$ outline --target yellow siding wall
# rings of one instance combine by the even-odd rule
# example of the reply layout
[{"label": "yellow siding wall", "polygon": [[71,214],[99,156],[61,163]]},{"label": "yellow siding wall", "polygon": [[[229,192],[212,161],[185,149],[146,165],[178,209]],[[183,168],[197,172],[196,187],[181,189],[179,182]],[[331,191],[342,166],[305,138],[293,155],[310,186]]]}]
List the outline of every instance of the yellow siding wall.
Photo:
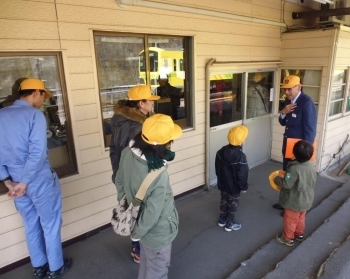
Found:
[{"label": "yellow siding wall", "polygon": [[[346,139],[347,134],[350,134],[350,115],[349,112],[346,116],[333,120],[332,120],[327,123],[326,130],[324,150],[324,155],[322,159],[322,169],[326,168],[330,161],[333,155],[338,153],[340,146]],[[347,69],[350,65],[350,27],[342,27],[339,33],[339,37],[337,45],[334,67],[336,69]],[[350,153],[350,145],[348,144],[344,147],[344,151],[341,156],[343,157]],[[331,164],[337,163],[338,159],[331,161]]]},{"label": "yellow siding wall", "polygon": [[[330,66],[332,61],[333,47],[336,32],[334,30],[322,30],[306,32],[302,32],[286,33],[282,34],[281,59],[283,62],[281,68],[286,69],[318,69],[322,70],[322,82],[320,90],[318,109],[316,141],[316,152],[318,159],[321,153],[322,138],[323,134],[325,117],[324,112],[326,107],[327,97],[327,90],[328,86],[327,82],[329,78]],[[273,130],[272,159],[279,161],[282,161],[282,144],[284,129],[279,123],[278,119],[279,115],[277,112],[274,118]],[[314,161],[318,172],[319,159]]]},{"label": "yellow siding wall", "polygon": [[[61,180],[63,196],[63,223],[62,232],[63,240],[67,240],[105,224],[109,222],[112,208],[116,201],[116,191],[111,181],[111,170],[108,152],[104,150],[102,128],[92,36],[92,30],[164,34],[194,36],[195,44],[195,55],[194,60],[195,72],[194,115],[195,124],[194,129],[184,133],[183,137],[175,142],[174,148],[177,152],[176,159],[169,167],[170,178],[175,195],[204,184],[205,157],[205,64],[212,56],[219,61],[238,60],[280,60],[280,28],[199,15],[136,7],[121,8],[112,0],[0,0],[0,51],[62,50],[75,143],[79,174]],[[28,256],[21,218],[16,211],[12,201],[3,195],[0,199],[0,268]],[[254,16],[279,22],[281,17],[281,0],[258,0],[246,1],[236,0],[215,2],[208,0],[204,1],[190,0],[176,5],[205,6],[208,10],[220,6],[224,12],[228,9],[236,14]],[[298,6],[286,3],[289,12]],[[290,48],[284,43],[284,51]],[[282,138],[279,132],[276,142]],[[315,64],[319,63],[315,56]]]}]

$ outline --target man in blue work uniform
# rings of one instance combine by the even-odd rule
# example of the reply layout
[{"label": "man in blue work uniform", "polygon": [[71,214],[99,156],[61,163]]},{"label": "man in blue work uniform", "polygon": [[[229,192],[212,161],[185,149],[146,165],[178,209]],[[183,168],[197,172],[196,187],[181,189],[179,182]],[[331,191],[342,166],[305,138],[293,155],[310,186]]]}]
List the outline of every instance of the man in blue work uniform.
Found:
[{"label": "man in blue work uniform", "polygon": [[[308,141],[308,142],[313,143],[316,135],[316,127],[317,117],[316,108],[313,100],[301,90],[302,86],[299,77],[294,75],[289,75],[284,78],[282,88],[286,96],[286,99],[283,105],[283,108],[280,112],[279,121],[282,126],[285,126],[285,132],[283,138],[282,155],[283,153],[283,170],[285,171],[289,162],[292,159],[285,158],[286,146],[287,138],[296,138]],[[273,208],[283,210],[283,207],[279,204],[274,204]]]},{"label": "man in blue work uniform", "polygon": [[57,278],[69,269],[72,264],[72,260],[68,258],[64,259],[61,242],[62,206],[60,183],[57,176],[50,166],[47,157],[47,145],[46,132],[47,124],[43,113],[39,110],[46,98],[53,97],[46,89],[43,82],[39,79],[29,78],[21,82],[19,92],[19,99],[9,106],[0,110],[0,176],[9,190],[8,196],[13,198],[17,209],[20,213],[23,220],[28,248],[35,278],[43,279],[46,275],[50,279]]}]

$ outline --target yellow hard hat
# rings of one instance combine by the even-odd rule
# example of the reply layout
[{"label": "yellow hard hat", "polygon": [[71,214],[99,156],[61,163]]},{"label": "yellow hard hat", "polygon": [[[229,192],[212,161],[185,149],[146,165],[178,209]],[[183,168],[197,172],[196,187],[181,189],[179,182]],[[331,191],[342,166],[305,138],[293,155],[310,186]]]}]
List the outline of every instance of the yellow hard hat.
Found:
[{"label": "yellow hard hat", "polygon": [[268,179],[269,179],[270,184],[271,188],[277,191],[280,191],[281,189],[281,187],[277,185],[274,181],[274,179],[279,173],[284,174],[285,174],[285,171],[281,170],[276,170],[278,171],[274,171],[270,174]]}]

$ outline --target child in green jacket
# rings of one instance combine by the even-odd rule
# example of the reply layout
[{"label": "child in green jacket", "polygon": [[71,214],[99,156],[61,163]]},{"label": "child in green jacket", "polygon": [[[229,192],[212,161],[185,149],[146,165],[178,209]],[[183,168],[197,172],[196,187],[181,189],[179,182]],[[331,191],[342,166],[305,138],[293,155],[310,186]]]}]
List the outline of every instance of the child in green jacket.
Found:
[{"label": "child in green jacket", "polygon": [[285,175],[281,174],[275,177],[274,181],[277,185],[282,186],[279,199],[280,203],[284,208],[284,213],[283,217],[284,221],[284,228],[283,233],[276,236],[277,241],[290,247],[294,245],[294,240],[303,241],[304,237],[305,221],[306,211],[311,208],[314,197],[314,188],[316,181],[316,171],[310,161],[314,151],[312,144],[305,140],[301,140],[296,143],[293,149],[293,153],[295,157],[294,161],[289,162]]}]

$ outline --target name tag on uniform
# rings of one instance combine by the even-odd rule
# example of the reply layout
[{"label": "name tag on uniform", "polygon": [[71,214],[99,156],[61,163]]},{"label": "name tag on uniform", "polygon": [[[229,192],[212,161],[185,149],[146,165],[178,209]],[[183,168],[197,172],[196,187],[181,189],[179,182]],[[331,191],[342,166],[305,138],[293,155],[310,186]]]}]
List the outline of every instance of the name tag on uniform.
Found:
[{"label": "name tag on uniform", "polygon": [[292,117],[296,118],[297,116],[297,115],[293,113],[292,116]]}]

